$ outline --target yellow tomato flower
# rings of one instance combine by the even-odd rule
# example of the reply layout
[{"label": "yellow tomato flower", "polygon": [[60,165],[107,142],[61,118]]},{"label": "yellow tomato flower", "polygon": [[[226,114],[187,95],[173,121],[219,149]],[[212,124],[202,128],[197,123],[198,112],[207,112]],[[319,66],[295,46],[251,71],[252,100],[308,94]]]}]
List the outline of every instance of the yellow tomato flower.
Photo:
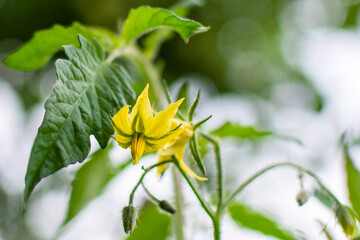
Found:
[{"label": "yellow tomato flower", "polygon": [[[172,120],[171,128],[178,126],[181,131],[180,135],[179,135],[171,142],[170,142],[161,149],[159,150],[158,157],[158,161],[161,162],[171,160],[174,155],[179,162],[180,167],[184,172],[189,174],[195,178],[202,181],[206,181],[207,178],[199,176],[190,169],[182,160],[184,149],[186,144],[192,137],[194,133],[193,127],[189,122],[185,122],[177,119]],[[161,174],[165,171],[166,167],[165,165],[160,165],[157,170],[157,174]]]},{"label": "yellow tomato flower", "polygon": [[171,103],[165,110],[160,112],[153,116],[153,113],[148,95],[149,84],[148,84],[138,98],[130,113],[129,112],[130,106],[124,106],[119,111],[112,119],[112,123],[116,133],[116,137],[115,139],[122,148],[131,148],[131,152],[133,159],[133,164],[137,164],[139,160],[144,153],[148,153],[156,151],[163,147],[179,135],[182,131],[180,127],[172,125],[172,119],[176,113],[180,105],[184,99],[181,99],[175,103]]}]

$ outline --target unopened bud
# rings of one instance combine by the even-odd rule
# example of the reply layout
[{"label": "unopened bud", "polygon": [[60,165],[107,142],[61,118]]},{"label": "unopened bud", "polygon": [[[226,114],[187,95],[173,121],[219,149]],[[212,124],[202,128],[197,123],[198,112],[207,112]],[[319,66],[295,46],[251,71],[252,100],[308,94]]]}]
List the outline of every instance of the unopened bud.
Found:
[{"label": "unopened bud", "polygon": [[350,237],[354,237],[359,231],[357,227],[355,217],[352,213],[352,209],[349,209],[348,207],[341,205],[339,205],[336,209],[336,216],[346,235],[346,236]]},{"label": "unopened bud", "polygon": [[299,206],[301,206],[305,204],[309,199],[311,197],[311,193],[308,191],[304,189],[301,189],[296,196],[296,200]]},{"label": "unopened bud", "polygon": [[176,211],[176,210],[168,201],[164,200],[163,200],[159,202],[159,207],[164,210],[170,213],[170,214],[174,214]]},{"label": "unopened bud", "polygon": [[133,205],[129,205],[125,207],[124,207],[122,211],[123,226],[124,228],[125,233],[130,234],[131,234],[134,227],[135,227],[137,215],[136,209]]}]

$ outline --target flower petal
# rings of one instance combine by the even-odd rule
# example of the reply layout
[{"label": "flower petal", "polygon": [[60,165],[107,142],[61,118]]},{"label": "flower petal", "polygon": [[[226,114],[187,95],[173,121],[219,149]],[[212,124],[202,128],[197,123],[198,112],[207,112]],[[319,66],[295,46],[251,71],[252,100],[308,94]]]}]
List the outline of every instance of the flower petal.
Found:
[{"label": "flower petal", "polygon": [[[160,149],[158,153],[158,162],[162,162],[164,161],[171,160],[172,158],[172,156],[174,156],[178,159],[182,159],[184,148],[187,142],[187,139],[182,139],[178,137],[175,140],[168,144],[163,148]],[[160,165],[157,169],[157,173],[160,174],[162,174],[165,170],[168,167],[165,165]]]},{"label": "flower petal", "polygon": [[[184,149],[186,144],[190,138],[186,137],[180,137],[184,134],[181,134],[177,139],[170,144],[165,146],[164,148],[160,149],[158,156],[158,162],[162,162],[167,160],[171,160],[173,155],[174,156],[175,156],[179,162],[180,168],[186,173],[201,181],[205,181],[209,179],[199,176],[191,170],[182,160]],[[165,165],[160,165],[157,169],[157,174],[161,174],[165,171],[166,167]]]},{"label": "flower petal", "polygon": [[[194,133],[191,124],[187,122],[181,121],[176,119],[172,119],[172,128],[178,124],[182,124],[180,134],[171,142],[159,151],[158,156],[158,161],[161,162],[172,159],[172,156],[175,156],[179,163],[180,168],[186,173],[190,175],[199,180],[204,181],[209,180],[205,177],[200,177],[189,168],[182,160],[185,146],[189,140],[190,140]],[[160,165],[157,170],[157,174],[161,174],[165,171],[166,167],[165,165]]]},{"label": "flower petal", "polygon": [[134,132],[143,133],[145,132],[145,129],[147,129],[151,122],[153,118],[152,110],[149,98],[148,99],[148,94],[149,84],[147,84],[145,88],[138,98],[129,116],[131,127]]},{"label": "flower petal", "polygon": [[190,169],[183,161],[179,160],[179,163],[180,167],[185,173],[189,174],[195,178],[201,181],[206,181],[209,179],[205,177],[201,177],[199,176]]},{"label": "flower petal", "polygon": [[[159,163],[162,162],[169,160],[171,160],[171,156],[170,159],[169,159],[167,155],[162,155],[161,152],[162,148],[159,152],[158,157],[158,161]],[[162,164],[164,165],[159,165],[157,168],[157,174],[162,175],[166,169],[168,164]]]},{"label": "flower petal", "polygon": [[132,137],[128,137],[121,135],[120,136],[117,132],[115,140],[117,141],[120,146],[124,148],[128,148],[131,145],[132,141]]},{"label": "flower petal", "polygon": [[165,135],[171,130],[170,128],[172,123],[172,119],[176,113],[181,103],[183,102],[184,98],[182,98],[175,103],[171,103],[164,111],[162,111],[155,115],[155,116],[152,120],[150,126],[147,126],[149,127],[145,129],[145,136],[153,138],[160,138]]},{"label": "flower petal", "polygon": [[160,138],[146,138],[146,141],[147,143],[145,147],[145,152],[147,153],[156,151],[160,149],[166,145],[167,144],[171,142],[183,132],[183,128],[181,125],[180,127],[173,131],[168,132],[168,133]]},{"label": "flower petal", "polygon": [[122,107],[119,111],[112,119],[112,123],[116,133],[125,136],[132,136],[134,133],[135,132],[131,129],[129,117],[128,111],[129,112],[129,105]]}]

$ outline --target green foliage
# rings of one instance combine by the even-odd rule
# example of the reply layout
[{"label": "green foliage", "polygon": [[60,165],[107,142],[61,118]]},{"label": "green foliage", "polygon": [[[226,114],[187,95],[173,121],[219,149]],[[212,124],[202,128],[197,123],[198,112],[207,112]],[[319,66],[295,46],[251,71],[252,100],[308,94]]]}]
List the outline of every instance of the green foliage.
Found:
[{"label": "green foliage", "polygon": [[29,71],[38,69],[46,65],[54,54],[61,49],[63,45],[72,45],[79,47],[78,35],[81,35],[92,42],[95,37],[108,51],[120,44],[119,38],[109,31],[105,29],[97,27],[86,27],[75,21],[70,27],[64,27],[57,24],[50,28],[45,30],[41,30],[35,33],[32,39],[26,43],[16,51],[8,55],[3,61],[6,66],[18,70]]},{"label": "green foliage", "polygon": [[260,232],[266,235],[272,236],[279,239],[286,240],[295,240],[296,238],[290,232],[279,227],[278,223],[266,216],[261,213],[257,212],[253,210],[248,206],[238,203],[230,205],[229,210],[231,218],[238,224],[243,227],[256,231]]},{"label": "green foliage", "polygon": [[267,131],[261,131],[251,126],[243,126],[236,123],[229,122],[225,122],[221,127],[212,131],[211,134],[215,135],[221,138],[232,137],[244,140],[246,139],[249,140],[255,140],[264,137],[270,136],[285,140],[286,141],[291,141],[297,144],[302,145],[302,141],[297,138],[292,136],[280,134],[275,132]]},{"label": "green foliage", "polygon": [[25,180],[25,189],[24,198],[26,202],[36,184],[43,178],[70,164],[83,161],[88,155],[90,148],[89,135],[93,134],[102,148],[105,148],[110,137],[113,133],[113,127],[111,126],[109,114],[125,105],[135,97],[129,84],[130,80],[128,75],[124,69],[117,65],[103,62],[104,58],[104,53],[102,48],[96,41],[92,44],[84,38],[79,36],[81,49],[71,46],[63,46],[69,60],[57,60],[56,65],[56,72],[58,80],[52,93],[45,104],[46,113],[35,140],[31,153]]},{"label": "green foliage", "polygon": [[[143,44],[143,54],[149,58],[150,59],[154,59],[155,57],[158,53],[162,44],[173,37],[174,33],[174,32],[169,29],[163,28],[162,29],[158,29],[155,31],[151,33],[144,39]],[[183,1],[178,3],[177,3],[172,7],[169,9],[179,17],[186,17],[189,11],[189,9],[195,5],[192,1]]]},{"label": "green foliage", "polygon": [[272,134],[272,132],[264,131],[259,131],[254,128],[250,126],[242,126],[235,123],[227,122],[217,129],[212,131],[211,134],[215,135],[222,138],[225,137],[234,137],[242,139],[251,139],[266,136],[268,136]]},{"label": "green foliage", "polygon": [[139,218],[136,227],[131,235],[126,239],[133,240],[149,240],[147,239],[165,240],[169,236],[171,219],[168,215],[160,213],[156,205],[152,204],[147,204],[141,209]]},{"label": "green foliage", "polygon": [[347,182],[349,193],[349,197],[353,208],[357,214],[359,217],[360,215],[360,189],[359,185],[360,181],[360,173],[356,168],[354,165],[349,153],[348,149],[345,145],[344,150],[344,154],[346,167],[347,175]]},{"label": "green foliage", "polygon": [[77,172],[75,177],[72,183],[72,190],[70,199],[66,218],[64,222],[64,226],[66,224],[79,214],[86,206],[90,202],[101,194],[107,185],[114,177],[131,164],[132,160],[128,161],[124,163],[118,167],[113,166],[110,161],[109,153],[113,146],[109,144],[106,149],[99,149],[91,155],[90,159],[84,164],[81,167]]},{"label": "green foliage", "polygon": [[142,6],[131,10],[128,17],[125,22],[123,28],[122,34],[126,42],[128,43],[145,33],[156,28],[163,27],[167,27],[172,29],[179,33],[185,42],[188,42],[188,39],[193,35],[199,33],[205,32],[210,28],[202,26],[200,23],[189,19],[180,18],[173,13],[169,11],[164,9]]}]

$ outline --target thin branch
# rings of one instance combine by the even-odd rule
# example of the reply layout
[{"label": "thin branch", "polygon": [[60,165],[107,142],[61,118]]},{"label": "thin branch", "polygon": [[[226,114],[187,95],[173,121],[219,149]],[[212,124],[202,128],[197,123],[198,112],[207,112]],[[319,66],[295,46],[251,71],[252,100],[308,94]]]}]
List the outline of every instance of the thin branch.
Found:
[{"label": "thin branch", "polygon": [[143,182],[143,180],[141,183],[143,188],[150,198],[157,203],[161,202],[160,201],[160,200],[156,198],[153,194],[150,194],[152,193],[148,190]]},{"label": "thin branch", "polygon": [[217,210],[216,210],[218,217],[222,211],[223,193],[223,184],[222,167],[222,163],[220,151],[220,147],[218,141],[213,137],[207,134],[203,133],[201,133],[202,137],[203,137],[207,140],[212,144],[213,144],[214,149],[216,158],[217,181]]},{"label": "thin branch", "polygon": [[261,175],[270,170],[279,167],[290,167],[295,169],[301,172],[305,173],[314,179],[323,191],[324,190],[329,196],[329,197],[333,199],[337,204],[342,205],[339,201],[331,192],[312,171],[304,168],[300,166],[293,163],[290,163],[287,162],[283,163],[279,163],[271,165],[259,171],[253,175],[235,189],[233,193],[229,196],[227,200],[224,202],[223,209],[227,209],[226,208],[240,192]]},{"label": "thin branch", "polygon": [[172,156],[173,161],[172,161],[181,173],[192,190],[198,199],[201,205],[205,211],[214,222],[215,215],[214,217],[214,213],[209,204],[205,200],[198,189],[192,181],[186,174],[180,166],[175,156]]},{"label": "thin branch", "polygon": [[173,160],[169,160],[167,161],[159,162],[150,166],[151,167],[145,168],[144,167],[144,172],[135,186],[132,191],[129,198],[129,205],[133,203],[133,201],[134,195],[137,189],[142,182],[147,173],[154,168],[159,166],[165,164],[173,162]]}]

